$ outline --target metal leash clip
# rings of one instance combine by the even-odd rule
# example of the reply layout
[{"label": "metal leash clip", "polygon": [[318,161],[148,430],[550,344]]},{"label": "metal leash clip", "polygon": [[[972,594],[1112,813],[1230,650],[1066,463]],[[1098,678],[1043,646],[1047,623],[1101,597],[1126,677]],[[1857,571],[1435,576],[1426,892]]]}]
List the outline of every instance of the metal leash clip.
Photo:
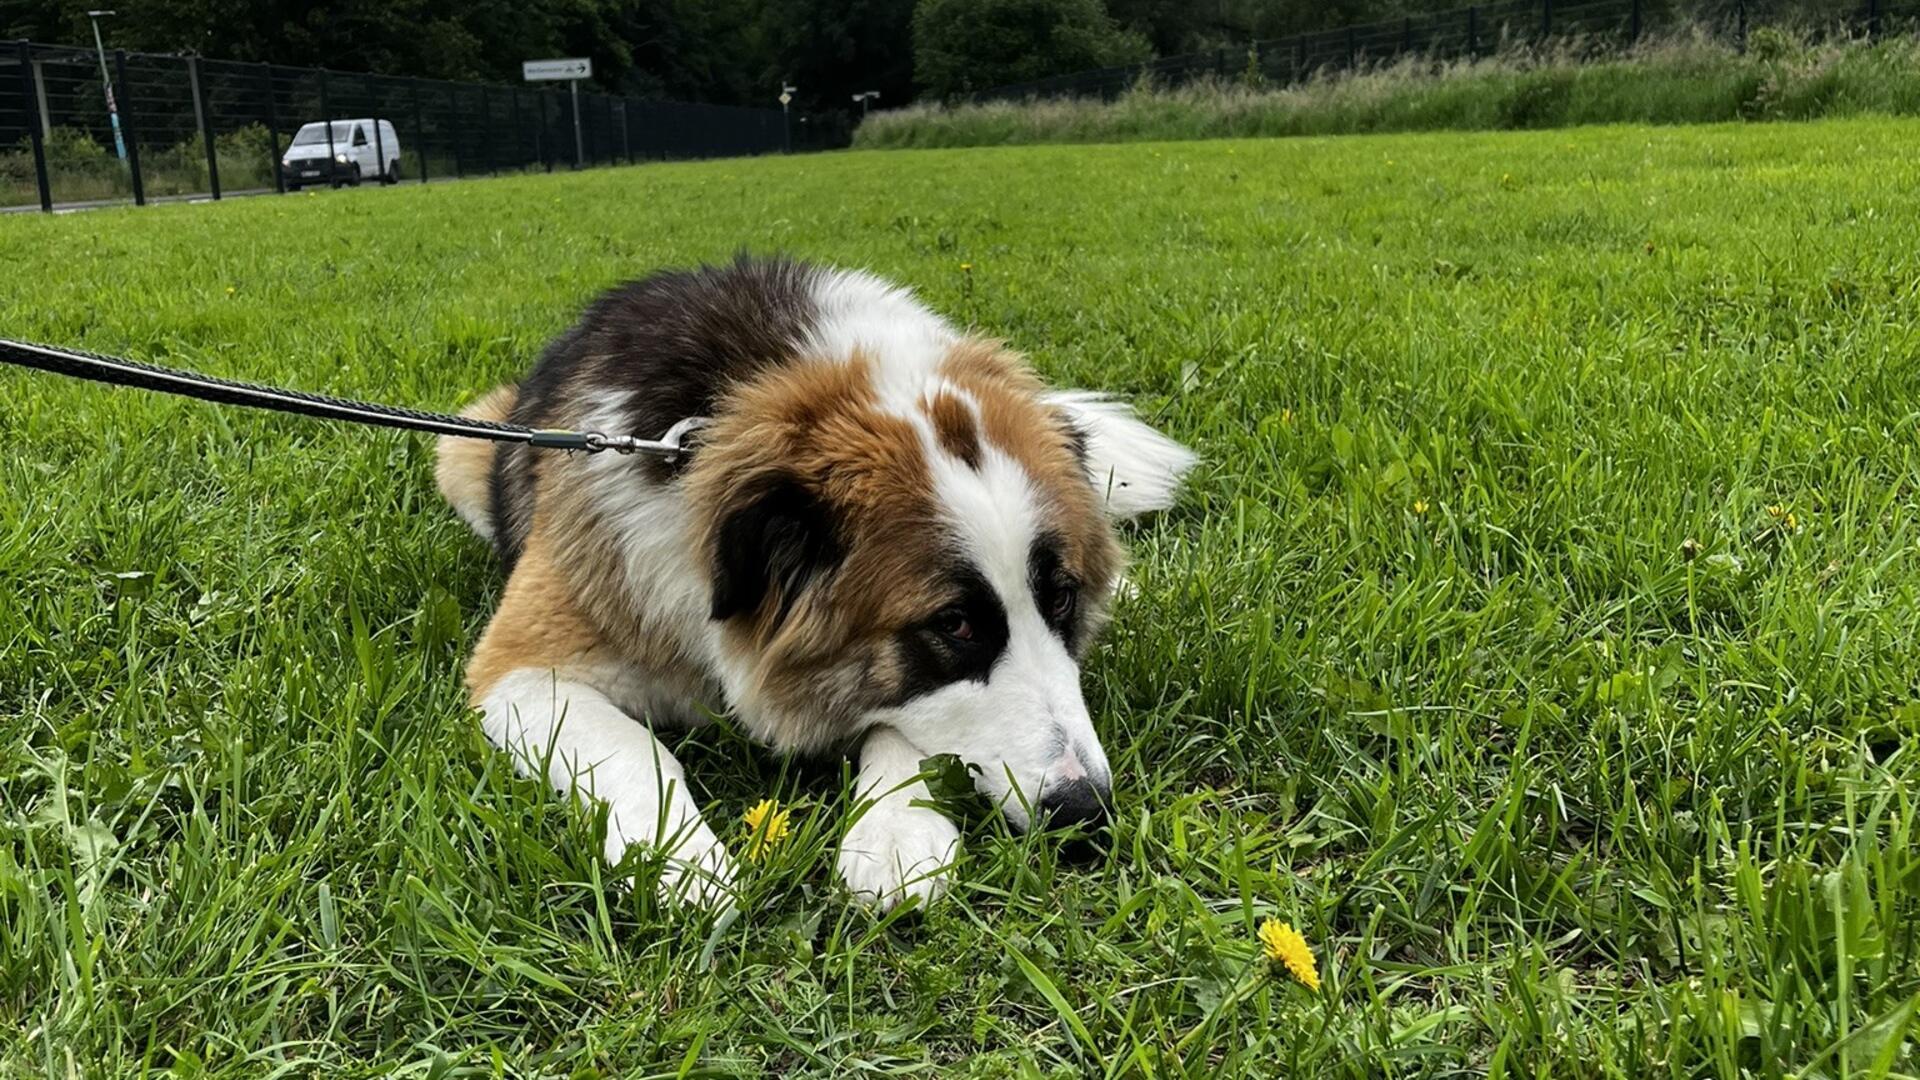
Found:
[{"label": "metal leash clip", "polygon": [[593,452],[608,450],[623,454],[640,453],[658,454],[667,464],[677,464],[683,455],[692,451],[688,436],[709,424],[709,419],[702,417],[687,417],[677,422],[658,440],[647,440],[625,435],[609,435],[591,432],[582,434],[583,448]]}]

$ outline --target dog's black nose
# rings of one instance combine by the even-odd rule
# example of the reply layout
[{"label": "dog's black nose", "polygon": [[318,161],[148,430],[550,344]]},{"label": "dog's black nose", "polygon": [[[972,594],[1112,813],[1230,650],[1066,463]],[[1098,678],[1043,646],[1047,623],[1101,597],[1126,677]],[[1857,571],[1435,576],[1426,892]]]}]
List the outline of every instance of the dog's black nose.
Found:
[{"label": "dog's black nose", "polygon": [[1056,828],[1079,826],[1090,833],[1106,828],[1110,815],[1109,794],[1085,778],[1081,778],[1054,785],[1044,792],[1038,805],[1046,825]]}]

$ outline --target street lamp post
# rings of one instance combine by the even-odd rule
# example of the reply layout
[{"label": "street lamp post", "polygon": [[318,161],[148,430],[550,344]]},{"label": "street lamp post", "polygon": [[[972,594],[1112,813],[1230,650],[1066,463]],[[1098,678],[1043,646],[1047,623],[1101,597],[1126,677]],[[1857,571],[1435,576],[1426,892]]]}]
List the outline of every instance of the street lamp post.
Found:
[{"label": "street lamp post", "polygon": [[852,94],[852,100],[862,106],[862,120],[866,118],[871,101],[880,98],[880,92],[871,90]]},{"label": "street lamp post", "polygon": [[87,10],[96,41],[96,47],[101,70],[106,104],[114,139],[117,156],[124,162],[127,158],[127,154],[115,101],[114,92],[106,61],[103,40],[99,25],[99,19],[116,15],[114,10]]}]

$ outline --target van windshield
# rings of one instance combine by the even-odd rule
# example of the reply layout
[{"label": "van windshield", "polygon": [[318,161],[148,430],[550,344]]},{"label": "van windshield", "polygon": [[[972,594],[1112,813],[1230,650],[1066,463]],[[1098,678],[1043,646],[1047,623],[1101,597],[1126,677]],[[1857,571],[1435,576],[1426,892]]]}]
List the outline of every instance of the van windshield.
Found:
[{"label": "van windshield", "polygon": [[[328,125],[320,122],[305,124],[296,134],[290,145],[298,146],[328,143]],[[347,146],[352,125],[350,121],[337,121],[332,123],[333,140],[337,146]]]}]

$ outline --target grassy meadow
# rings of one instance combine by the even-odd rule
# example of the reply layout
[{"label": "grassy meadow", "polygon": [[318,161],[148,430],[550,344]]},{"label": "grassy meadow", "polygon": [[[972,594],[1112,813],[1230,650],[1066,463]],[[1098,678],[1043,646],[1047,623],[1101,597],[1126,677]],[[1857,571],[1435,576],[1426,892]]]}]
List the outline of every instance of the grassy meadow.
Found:
[{"label": "grassy meadow", "polygon": [[[656,267],[772,250],[870,268],[918,287],[936,308],[1016,343],[1054,380],[1122,393],[1206,456],[1179,508],[1129,531],[1136,587],[1087,665],[1086,691],[1116,773],[1117,831],[1104,859],[1081,866],[969,807],[954,894],[931,909],[877,918],[847,903],[832,857],[850,797],[843,763],[779,759],[720,722],[675,743],[716,830],[739,842],[742,811],[768,795],[793,807],[794,836],[747,874],[737,920],[682,917],[601,867],[595,819],[515,775],[463,707],[459,668],[501,585],[490,555],[437,500],[428,441],[0,371],[0,1076],[742,1076],[1887,1077],[1919,1074],[1920,758],[1920,378],[1920,121],[1866,121],[826,154],[0,220],[0,333],[425,408],[449,406],[518,373],[597,289]],[[1319,994],[1265,973],[1255,931],[1268,916],[1298,926],[1318,957]]]}]

